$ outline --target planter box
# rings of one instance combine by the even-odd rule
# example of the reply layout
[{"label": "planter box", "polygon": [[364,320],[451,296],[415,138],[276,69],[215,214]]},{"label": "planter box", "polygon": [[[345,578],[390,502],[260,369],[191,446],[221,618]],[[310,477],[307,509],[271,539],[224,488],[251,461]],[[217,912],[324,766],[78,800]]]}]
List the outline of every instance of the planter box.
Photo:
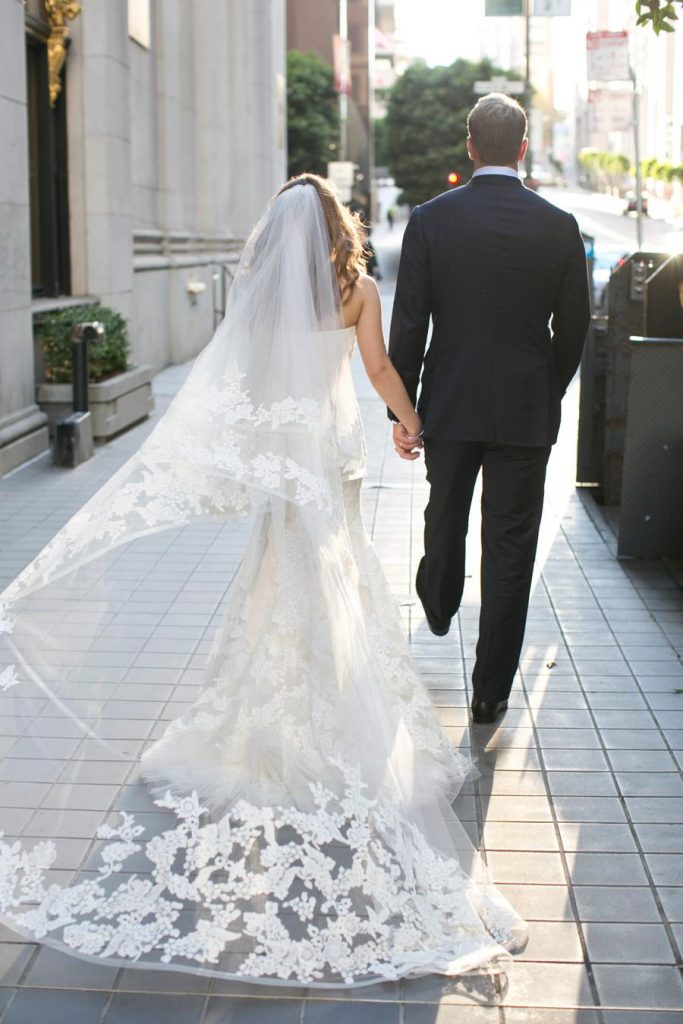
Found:
[{"label": "planter box", "polygon": [[[155,405],[151,385],[153,374],[152,366],[141,365],[99,383],[90,383],[88,390],[94,437],[100,439],[108,439],[147,417]],[[41,383],[36,388],[36,402],[47,415],[50,432],[54,430],[54,423],[72,412],[73,389],[71,383],[65,384]]]}]

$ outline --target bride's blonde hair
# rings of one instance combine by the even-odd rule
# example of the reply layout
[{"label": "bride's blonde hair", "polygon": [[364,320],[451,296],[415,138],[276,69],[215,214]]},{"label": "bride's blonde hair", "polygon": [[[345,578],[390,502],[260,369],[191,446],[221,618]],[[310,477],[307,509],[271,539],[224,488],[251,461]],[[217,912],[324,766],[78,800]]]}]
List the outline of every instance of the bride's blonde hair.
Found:
[{"label": "bride's blonde hair", "polygon": [[340,287],[342,302],[349,298],[361,272],[365,272],[367,263],[364,248],[364,240],[367,233],[359,214],[351,210],[342,203],[330,181],[316,174],[310,173],[302,173],[291,178],[279,190],[278,195],[294,187],[309,184],[315,188],[321,202],[330,241],[331,253]]}]

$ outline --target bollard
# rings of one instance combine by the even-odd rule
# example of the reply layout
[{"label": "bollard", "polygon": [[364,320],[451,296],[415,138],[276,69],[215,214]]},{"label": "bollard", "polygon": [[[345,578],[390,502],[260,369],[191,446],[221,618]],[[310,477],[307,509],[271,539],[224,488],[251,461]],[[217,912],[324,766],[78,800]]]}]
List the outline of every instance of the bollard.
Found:
[{"label": "bollard", "polygon": [[88,382],[88,350],[89,342],[104,335],[104,327],[100,322],[95,321],[75,325],[71,335],[72,347],[73,414],[55,423],[53,447],[53,461],[57,465],[73,468],[90,458],[94,451],[91,416],[89,409]]}]

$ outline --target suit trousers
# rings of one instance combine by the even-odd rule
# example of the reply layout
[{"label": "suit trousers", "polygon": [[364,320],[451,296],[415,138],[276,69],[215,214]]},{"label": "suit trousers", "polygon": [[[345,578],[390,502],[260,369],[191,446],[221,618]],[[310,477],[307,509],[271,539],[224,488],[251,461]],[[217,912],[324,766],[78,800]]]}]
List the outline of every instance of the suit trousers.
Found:
[{"label": "suit trousers", "polygon": [[482,470],[481,532],[482,548],[481,571],[481,604],[476,659],[472,677],[474,693],[483,701],[507,700],[518,665],[524,637],[531,584],[543,504],[545,476],[550,447],[526,447],[492,443],[425,438],[424,448],[430,494],[425,511],[424,558],[420,567],[421,589],[431,616],[444,623],[457,613],[463,594],[465,571],[465,544],[473,492],[478,473]]}]

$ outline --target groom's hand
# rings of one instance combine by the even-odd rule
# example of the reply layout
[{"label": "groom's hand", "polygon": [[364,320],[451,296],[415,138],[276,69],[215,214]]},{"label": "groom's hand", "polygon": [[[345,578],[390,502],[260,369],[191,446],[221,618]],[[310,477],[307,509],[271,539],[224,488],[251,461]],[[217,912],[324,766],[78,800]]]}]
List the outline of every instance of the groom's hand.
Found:
[{"label": "groom's hand", "polygon": [[423,441],[421,437],[411,437],[402,423],[394,423],[393,428],[393,438],[395,450],[401,458],[412,461],[418,458],[420,450],[423,446]]}]

